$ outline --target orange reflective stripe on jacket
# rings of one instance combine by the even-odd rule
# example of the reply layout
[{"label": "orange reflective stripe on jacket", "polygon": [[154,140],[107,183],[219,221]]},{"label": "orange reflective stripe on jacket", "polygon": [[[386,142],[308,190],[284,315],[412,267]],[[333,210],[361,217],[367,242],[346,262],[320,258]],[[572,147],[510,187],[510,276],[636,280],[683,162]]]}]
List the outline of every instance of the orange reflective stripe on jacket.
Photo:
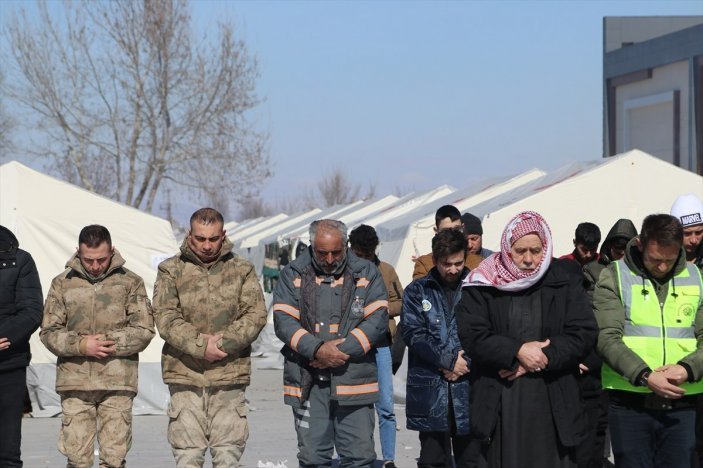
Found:
[{"label": "orange reflective stripe on jacket", "polygon": [[283,390],[284,395],[287,395],[297,397],[301,397],[302,395],[301,389],[300,387],[284,385],[284,392]]},{"label": "orange reflective stripe on jacket", "polygon": [[364,351],[364,353],[368,353],[371,348],[371,344],[366,335],[361,329],[355,327],[350,333],[358,340]]},{"label": "orange reflective stripe on jacket", "polygon": [[277,311],[285,313],[291,316],[297,320],[300,320],[300,313],[298,309],[288,304],[278,303],[280,304],[274,304],[273,309],[274,312]]},{"label": "orange reflective stripe on jacket", "polygon": [[373,382],[375,383],[356,385],[340,385],[336,386],[336,391],[338,395],[347,395],[364,394],[377,392],[379,391],[378,382]]},{"label": "orange reflective stripe on jacket", "polygon": [[371,303],[364,307],[364,318],[368,317],[370,315],[377,310],[383,307],[387,308],[388,306],[388,301],[386,300],[378,300]]},{"label": "orange reflective stripe on jacket", "polygon": [[294,333],[291,339],[291,348],[295,351],[297,351],[297,346],[300,340],[304,335],[310,333],[306,330],[301,328]]}]

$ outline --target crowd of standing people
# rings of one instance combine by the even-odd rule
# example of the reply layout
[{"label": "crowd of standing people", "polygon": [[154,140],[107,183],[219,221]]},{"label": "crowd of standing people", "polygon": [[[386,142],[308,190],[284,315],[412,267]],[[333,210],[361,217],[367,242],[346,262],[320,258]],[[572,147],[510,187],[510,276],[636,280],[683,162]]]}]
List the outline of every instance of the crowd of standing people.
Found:
[{"label": "crowd of standing people", "polygon": [[[419,433],[418,467],[565,467],[589,468],[609,466],[611,451],[617,467],[699,467],[703,449],[703,202],[691,194],[676,198],[669,214],[647,215],[638,231],[629,219],[618,219],[602,242],[599,226],[586,221],[576,226],[573,251],[557,257],[548,220],[532,210],[518,213],[505,226],[496,253],[483,247],[481,220],[450,205],[437,209],[431,253],[416,258],[412,282],[404,290],[393,267],[376,257],[379,238],[372,226],[360,225],[349,233],[341,221],[321,218],[310,225],[310,245],[286,263],[274,288],[272,310],[276,336],[283,342],[283,401],[291,407],[300,467],[331,466],[335,451],[342,467],[372,467],[376,459],[374,436],[377,414],[383,466],[395,468],[395,435],[397,424],[393,401],[393,376],[400,356],[407,352],[406,427]],[[162,375],[170,394],[167,435],[177,468],[202,467],[208,450],[214,467],[237,467],[249,437],[245,393],[251,377],[251,345],[265,325],[267,313],[260,283],[253,265],[234,254],[220,212],[205,207],[195,212],[179,253],[160,264],[151,302],[141,278],[127,268],[106,227],[91,224],[79,232],[77,250],[53,281],[44,303],[35,263],[7,228],[0,229],[0,467],[21,467],[20,438],[30,335],[41,325],[40,339],[57,358],[56,390],[61,399],[62,424],[57,445],[70,467],[92,467],[96,438],[100,467],[122,467],[131,445],[132,404],[137,392],[138,355],[158,332],[163,339]]]}]

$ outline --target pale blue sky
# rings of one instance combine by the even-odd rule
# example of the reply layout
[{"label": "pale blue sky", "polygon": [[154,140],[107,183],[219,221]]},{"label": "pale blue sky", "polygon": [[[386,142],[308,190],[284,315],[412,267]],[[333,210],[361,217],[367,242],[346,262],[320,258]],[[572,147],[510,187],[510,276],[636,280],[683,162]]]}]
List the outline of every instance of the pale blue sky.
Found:
[{"label": "pale blue sky", "polygon": [[344,168],[354,182],[375,183],[378,195],[431,188],[445,183],[461,188],[482,177],[513,174],[535,167],[552,169],[574,160],[596,159],[602,156],[602,32],[603,16],[703,15],[703,1],[383,1],[273,1],[193,0],[195,35],[214,30],[218,20],[232,20],[260,64],[259,95],[265,98],[255,116],[259,128],[270,133],[270,152],[276,174],[264,187],[264,197],[271,202],[297,196],[314,187],[323,174],[337,167]]},{"label": "pale blue sky", "polygon": [[242,37],[259,60],[261,73],[259,93],[267,98],[259,114],[259,124],[271,133],[270,148],[276,174],[266,186],[267,199],[296,196],[334,167],[344,167],[352,180],[376,183],[380,194],[428,188],[444,183],[462,187],[481,177],[514,173],[536,167],[551,169],[573,160],[593,159],[602,157],[602,28],[603,16],[703,15],[703,1],[501,1],[432,2],[208,1],[194,1],[196,27],[209,27],[218,19],[234,20]]}]

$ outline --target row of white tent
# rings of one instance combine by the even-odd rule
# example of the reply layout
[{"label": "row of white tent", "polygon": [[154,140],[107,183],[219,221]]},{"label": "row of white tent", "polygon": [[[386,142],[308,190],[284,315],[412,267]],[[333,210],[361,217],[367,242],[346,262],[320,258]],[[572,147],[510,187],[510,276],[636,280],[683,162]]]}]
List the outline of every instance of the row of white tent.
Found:
[{"label": "row of white tent", "polygon": [[323,210],[316,209],[293,216],[279,215],[261,219],[228,233],[238,253],[252,261],[260,274],[263,268],[265,246],[273,244],[293,249],[299,243],[309,244],[308,228],[311,220],[329,218],[342,220],[350,230],[363,223],[375,227],[381,241],[378,252],[379,258],[395,266],[402,284],[406,285],[411,281],[413,265],[412,257],[430,252],[435,223],[434,213],[441,205],[454,204],[462,213],[470,212],[482,219],[484,246],[493,250],[498,249],[502,232],[509,219],[521,210],[539,211],[551,226],[555,255],[567,254],[572,250],[574,229],[580,222],[589,221],[599,225],[604,235],[619,218],[629,218],[638,226],[645,216],[652,213],[668,213],[675,197],[692,192],[703,199],[703,178],[638,150],[633,150],[611,158],[572,163],[550,172],[534,169],[515,176],[485,179],[459,190],[445,185],[432,190],[402,197],[388,196],[378,200],[360,201]]},{"label": "row of white tent", "polygon": [[[226,223],[225,228],[238,253],[253,262],[257,272],[263,274],[267,255],[287,247],[293,255],[297,244],[309,244],[308,227],[313,220],[327,218],[343,220],[350,230],[363,223],[375,227],[380,237],[379,257],[395,267],[403,284],[410,283],[413,267],[412,257],[429,252],[434,231],[434,213],[441,205],[452,204],[463,213],[470,212],[483,220],[484,246],[494,250],[498,248],[502,231],[508,220],[519,211],[532,210],[540,212],[550,224],[555,244],[555,256],[572,251],[573,232],[578,222],[595,222],[605,234],[618,218],[629,218],[637,225],[650,213],[667,213],[678,194],[693,193],[703,199],[703,178],[640,151],[634,150],[611,158],[569,164],[550,173],[534,169],[518,175],[485,179],[459,190],[446,185],[401,197],[391,196],[324,209],[314,209],[292,215],[280,214],[239,223]],[[75,249],[77,233],[86,224],[97,223],[106,225],[111,231],[115,245],[127,260],[127,266],[143,277],[150,293],[156,274],[156,267],[161,260],[177,252],[178,247],[168,222],[88,192],[25,167],[15,162],[0,166],[0,223],[16,233],[22,247],[31,252],[36,259],[45,295],[52,277],[62,270],[66,261]],[[29,381],[36,414],[57,414],[59,399],[54,392],[55,359],[35,336],[31,340],[33,356]],[[169,394],[160,379],[160,350],[163,342],[157,337],[140,357],[140,391],[134,407],[136,412],[164,412]],[[260,350],[275,353],[280,345],[268,326],[257,345]],[[404,385],[397,385],[396,394],[403,398]],[[266,294],[268,306],[272,295]]]}]

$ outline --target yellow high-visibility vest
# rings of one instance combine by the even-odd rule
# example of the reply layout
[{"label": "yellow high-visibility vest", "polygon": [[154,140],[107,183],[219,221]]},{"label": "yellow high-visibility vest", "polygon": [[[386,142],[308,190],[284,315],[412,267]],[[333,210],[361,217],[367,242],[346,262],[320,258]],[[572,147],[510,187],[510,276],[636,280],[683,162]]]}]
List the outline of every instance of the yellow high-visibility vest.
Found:
[{"label": "yellow high-visibility vest", "polygon": [[[687,267],[669,281],[667,296],[665,302],[661,305],[651,281],[636,274],[621,260],[615,262],[621,301],[625,309],[625,323],[622,341],[645,362],[653,370],[665,364],[674,364],[696,350],[697,342],[694,331],[695,318],[703,296],[703,281],[699,269],[690,263]],[[651,392],[648,387],[635,386],[605,363],[602,367],[602,388],[643,393]],[[703,380],[693,383],[685,383],[681,386],[687,390],[686,395],[703,393]]]}]

